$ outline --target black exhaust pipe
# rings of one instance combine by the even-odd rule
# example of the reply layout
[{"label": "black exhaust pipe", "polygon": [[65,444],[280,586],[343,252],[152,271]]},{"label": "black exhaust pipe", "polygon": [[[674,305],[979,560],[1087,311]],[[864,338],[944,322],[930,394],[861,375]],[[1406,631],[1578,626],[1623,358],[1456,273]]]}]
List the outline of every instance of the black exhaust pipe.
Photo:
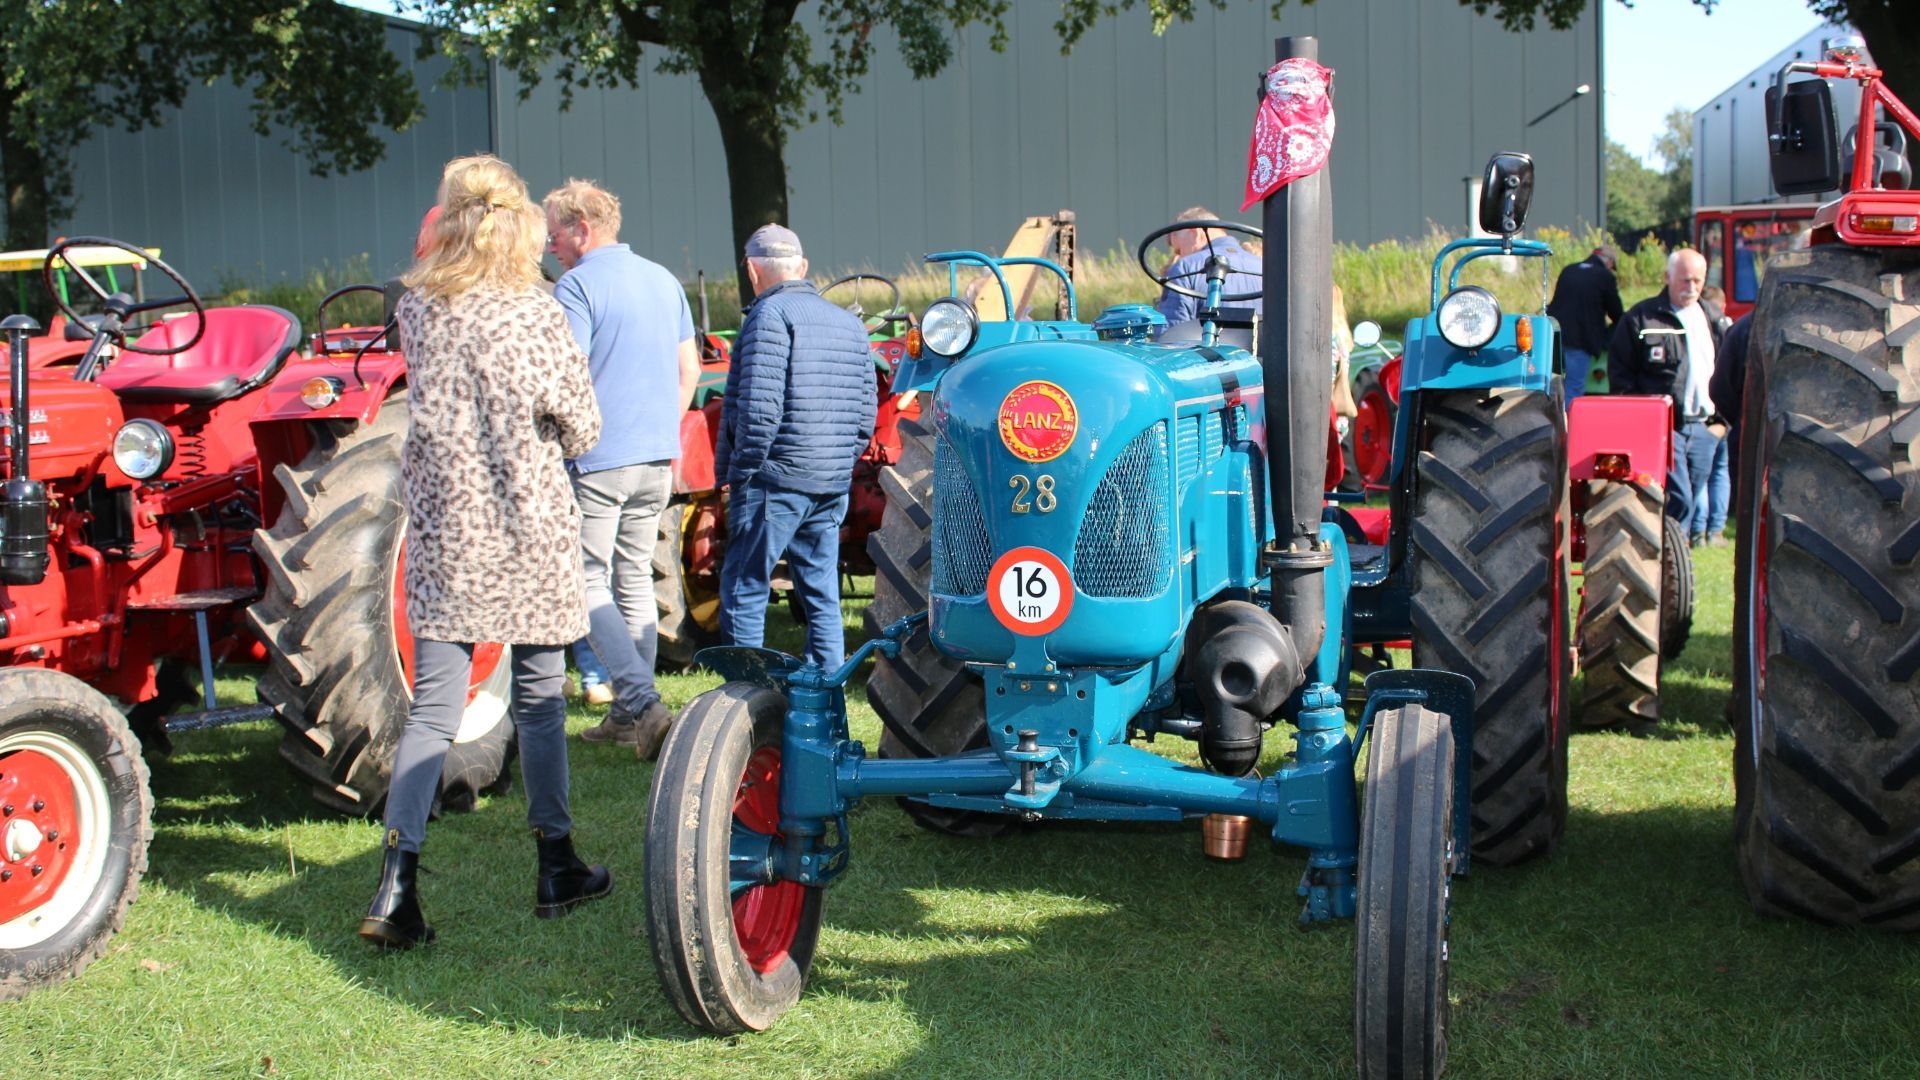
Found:
[{"label": "black exhaust pipe", "polygon": [[10,367],[9,478],[0,493],[0,563],[0,585],[34,585],[45,579],[50,559],[48,551],[48,505],[44,484],[29,477],[30,410],[28,393],[26,337],[41,328],[29,315],[17,314],[0,321],[0,329],[8,339]]},{"label": "black exhaust pipe", "polygon": [[[1326,630],[1323,573],[1332,556],[1319,542],[1331,401],[1331,188],[1328,166],[1282,187],[1263,202],[1263,307],[1258,346],[1263,371],[1270,499],[1276,530],[1274,542],[1263,554],[1263,563],[1273,572],[1273,613],[1288,629],[1296,655],[1307,664],[1318,651]],[[1294,58],[1317,60],[1318,41],[1310,35],[1276,39],[1276,61]]]}]

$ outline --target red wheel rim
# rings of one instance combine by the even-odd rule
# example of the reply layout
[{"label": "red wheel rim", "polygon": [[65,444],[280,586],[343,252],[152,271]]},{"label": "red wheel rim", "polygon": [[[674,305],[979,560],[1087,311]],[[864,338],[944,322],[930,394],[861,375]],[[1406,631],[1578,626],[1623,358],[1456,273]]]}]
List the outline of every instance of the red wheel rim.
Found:
[{"label": "red wheel rim", "polygon": [[[767,974],[786,961],[798,931],[806,898],[804,886],[795,881],[787,880],[750,887],[733,898],[732,910],[736,938],[749,965],[758,973]],[[748,761],[734,801],[734,821],[737,826],[764,835],[780,836],[778,799],[781,757],[778,747],[766,746],[756,749]]]},{"label": "red wheel rim", "polygon": [[22,750],[0,757],[0,807],[7,811],[0,819],[0,909],[0,923],[7,923],[34,910],[57,894],[82,846],[74,786],[60,762],[36,750]]},{"label": "red wheel rim", "polygon": [[[406,685],[410,696],[414,682],[414,641],[407,618],[403,566],[405,543],[403,539],[396,557],[395,572],[392,576],[393,588],[392,619],[394,638]],[[480,688],[493,676],[503,656],[504,646],[498,643],[477,643],[474,648],[469,678],[467,701],[470,706]]]},{"label": "red wheel rim", "polygon": [[1355,462],[1363,483],[1370,487],[1379,487],[1390,470],[1393,433],[1392,405],[1384,391],[1376,387],[1367,391],[1358,404],[1353,430]]}]

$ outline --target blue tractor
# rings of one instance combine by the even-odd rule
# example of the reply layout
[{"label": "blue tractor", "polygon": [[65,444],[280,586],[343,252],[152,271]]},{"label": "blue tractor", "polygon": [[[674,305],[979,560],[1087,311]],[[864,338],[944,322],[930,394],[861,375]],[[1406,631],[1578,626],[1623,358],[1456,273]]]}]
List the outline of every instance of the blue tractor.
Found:
[{"label": "blue tractor", "polygon": [[[722,1034],[765,1029],[799,998],[815,952],[826,887],[850,867],[849,810],[864,797],[901,797],[924,824],[958,833],[1045,819],[1172,821],[1203,817],[1307,850],[1301,921],[1356,920],[1356,1051],[1362,1075],[1437,1075],[1445,1058],[1448,879],[1479,855],[1503,863],[1551,849],[1564,818],[1566,600],[1564,423],[1555,422],[1553,331],[1541,316],[1518,346],[1513,318],[1449,295],[1408,357],[1425,356],[1401,414],[1410,467],[1396,481],[1396,531],[1388,545],[1357,543],[1323,489],[1329,451],[1331,188],[1324,170],[1280,189],[1263,209],[1264,230],[1263,292],[1225,293],[1226,261],[1208,264],[1200,319],[1170,328],[1152,309],[1123,305],[1079,322],[1065,273],[1066,320],[985,323],[957,296],[930,305],[899,383],[931,395],[899,468],[890,472],[888,529],[919,529],[917,557],[892,558],[893,540],[880,536],[879,633],[833,672],[769,650],[707,649],[699,659],[728,680],[689,704],[670,733],[654,777],[644,851],[649,929],[663,989],[689,1023]],[[1531,163],[1516,155],[1494,159],[1486,207],[1510,251],[1530,194]],[[877,756],[848,734],[842,687],[873,654],[884,659],[868,686],[889,733]],[[1417,668],[1376,671],[1349,694],[1356,645],[1412,638]],[[984,268],[1004,290],[1003,265],[1039,262],[946,251],[931,261]],[[1164,736],[1195,740],[1201,764],[1184,764],[1135,744]],[[1268,729],[1291,726],[1291,752],[1262,758]],[[1313,38],[1281,39],[1282,55],[1313,55]]]}]

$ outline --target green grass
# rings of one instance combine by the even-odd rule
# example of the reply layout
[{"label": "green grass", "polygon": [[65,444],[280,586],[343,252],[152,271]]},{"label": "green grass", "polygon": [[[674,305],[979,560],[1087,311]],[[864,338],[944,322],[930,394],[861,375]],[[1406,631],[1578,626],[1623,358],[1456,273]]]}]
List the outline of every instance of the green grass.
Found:
[{"label": "green grass", "polygon": [[[518,792],[433,825],[422,892],[442,940],[415,954],[380,956],[352,935],[377,874],[377,828],[315,812],[276,759],[274,730],[259,726],[181,737],[178,754],[153,766],[158,825],[144,891],[110,953],[78,980],[0,1008],[0,1034],[17,1076],[564,1077],[635,1076],[1351,1076],[1352,928],[1296,929],[1299,854],[1258,851],[1236,866],[1203,860],[1196,828],[1054,826],[984,843],[925,835],[884,799],[855,813],[853,868],[829,895],[811,989],[771,1033],[734,1039],[702,1037],[679,1021],[657,987],[645,934],[639,870],[650,768],[617,749],[573,743],[573,797],[581,849],[615,869],[617,893],[563,921],[531,917],[533,853]],[[1452,1075],[1464,1077],[1806,1076],[1907,1077],[1919,1073],[1920,959],[1911,940],[1757,919],[1748,908],[1731,859],[1731,741],[1722,719],[1729,662],[1729,549],[1700,550],[1700,612],[1689,652],[1667,672],[1666,718],[1653,738],[1581,734],[1572,745],[1572,813],[1563,847],[1549,862],[1513,870],[1477,869],[1454,890]],[[680,675],[663,684],[677,706],[713,681]],[[871,741],[876,722],[856,692],[854,733]],[[776,604],[776,643],[791,648],[798,636]]]}]

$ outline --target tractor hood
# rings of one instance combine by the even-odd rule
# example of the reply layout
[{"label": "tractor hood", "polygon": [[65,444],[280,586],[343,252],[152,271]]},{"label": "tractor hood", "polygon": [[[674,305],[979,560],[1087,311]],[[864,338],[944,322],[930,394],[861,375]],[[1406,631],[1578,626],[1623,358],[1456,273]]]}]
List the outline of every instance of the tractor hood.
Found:
[{"label": "tractor hood", "polygon": [[[118,476],[106,451],[125,417],[119,400],[108,390],[92,382],[75,382],[70,367],[53,367],[28,373],[28,470],[31,477],[49,484],[79,476],[100,467]],[[12,422],[10,404],[0,396],[0,433]],[[0,476],[11,471],[5,455],[0,452]]]},{"label": "tractor hood", "polygon": [[1051,341],[1009,344],[974,354],[947,371],[935,391],[931,411],[935,445],[932,559],[932,634],[939,647],[962,660],[1006,664],[1023,640],[1043,639],[1046,656],[1056,664],[1130,666],[1175,657],[1191,604],[1228,587],[1251,588],[1257,578],[1257,551],[1271,531],[1256,484],[1263,482],[1264,419],[1260,366],[1243,350],[1143,343]]}]

